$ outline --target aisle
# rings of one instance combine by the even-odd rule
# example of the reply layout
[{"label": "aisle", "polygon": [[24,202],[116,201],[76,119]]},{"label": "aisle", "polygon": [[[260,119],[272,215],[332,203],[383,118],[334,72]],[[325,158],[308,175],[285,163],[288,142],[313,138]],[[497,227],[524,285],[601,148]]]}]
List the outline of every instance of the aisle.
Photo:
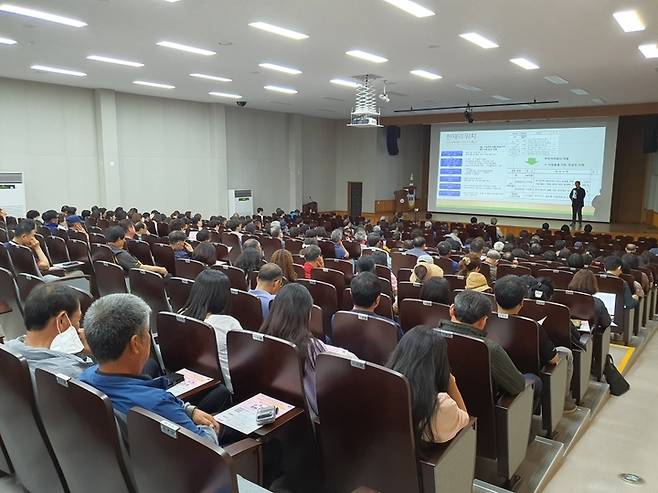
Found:
[{"label": "aisle", "polygon": [[[658,389],[655,378],[658,373],[658,337],[653,337],[627,376],[632,390],[620,397],[611,397],[580,440],[570,452],[556,475],[549,483],[544,493],[618,493],[635,491],[642,492],[658,492],[658,468],[656,464],[658,437]],[[616,475],[629,472],[640,476],[647,482],[640,487],[624,483]]]}]

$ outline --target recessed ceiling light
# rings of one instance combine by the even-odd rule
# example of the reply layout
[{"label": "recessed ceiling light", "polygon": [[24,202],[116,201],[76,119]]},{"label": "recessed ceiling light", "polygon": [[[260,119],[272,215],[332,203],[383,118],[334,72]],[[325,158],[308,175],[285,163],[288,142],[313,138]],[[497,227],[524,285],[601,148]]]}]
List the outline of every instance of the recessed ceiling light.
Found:
[{"label": "recessed ceiling light", "polygon": [[571,92],[577,95],[581,96],[585,95],[589,95],[589,94],[586,90],[577,88],[575,89],[571,89]]},{"label": "recessed ceiling light", "polygon": [[380,56],[376,55],[360,50],[351,50],[346,52],[347,55],[364,60],[375,63],[383,63],[388,61],[388,59]]},{"label": "recessed ceiling light", "polygon": [[435,12],[432,11],[410,0],[383,0],[386,2],[406,12],[419,18],[429,17],[435,15]]},{"label": "recessed ceiling light", "polygon": [[639,49],[643,54],[646,58],[658,58],[658,44],[654,43],[652,44],[647,44],[641,45],[638,47]]},{"label": "recessed ceiling light", "polygon": [[271,91],[287,94],[296,94],[299,92],[298,91],[294,89],[277,86],[272,85],[268,85],[263,87],[266,88],[264,89]]},{"label": "recessed ceiling light", "polygon": [[459,83],[461,84],[456,84],[456,87],[469,91],[477,92],[481,92],[482,90],[481,88],[463,83]]},{"label": "recessed ceiling light", "polygon": [[96,55],[92,55],[87,57],[88,60],[103,62],[108,63],[121,65],[139,68],[144,66],[144,64],[139,62],[128,61],[114,58]]},{"label": "recessed ceiling light", "polygon": [[0,37],[0,44],[11,45],[13,45],[17,44],[17,41],[13,40],[14,39]]},{"label": "recessed ceiling light", "polygon": [[555,75],[550,75],[552,76],[548,76],[544,77],[544,79],[554,84],[558,85],[562,85],[569,84],[567,80],[559,76]]},{"label": "recessed ceiling light", "polygon": [[302,73],[302,71],[297,69],[286,67],[271,63],[259,63],[259,67],[268,69],[285,73],[293,75],[298,75]]},{"label": "recessed ceiling light", "polygon": [[160,83],[145,81],[137,80],[133,82],[133,84],[151,87],[165,89],[175,89],[174,85]]},{"label": "recessed ceiling light", "polygon": [[492,41],[477,33],[472,32],[460,34],[460,37],[466,40],[483,48],[487,49],[496,48],[500,46]]},{"label": "recessed ceiling light", "polygon": [[539,66],[533,62],[524,58],[514,58],[509,61],[517,65],[526,70],[534,70],[539,69]]},{"label": "recessed ceiling light", "polygon": [[361,86],[362,85],[354,81],[342,79],[332,79],[329,81],[333,84],[345,87],[353,88],[357,88]]},{"label": "recessed ceiling light", "polygon": [[628,10],[626,11],[619,11],[614,13],[613,16],[624,32],[631,32],[644,31],[645,27],[636,10]]},{"label": "recessed ceiling light", "polygon": [[164,0],[167,2],[171,3],[175,3],[181,0]]},{"label": "recessed ceiling light", "polygon": [[500,95],[492,95],[492,98],[501,101],[509,101],[510,99],[510,98]]},{"label": "recessed ceiling light", "polygon": [[249,26],[268,32],[292,39],[299,40],[306,39],[310,36],[295,31],[267,23],[265,22],[259,21],[250,23],[249,22]]},{"label": "recessed ceiling light", "polygon": [[87,26],[87,23],[76,19],[65,17],[49,13],[28,8],[18,6],[11,4],[4,3],[0,5],[0,11],[16,14],[56,23],[67,25],[73,27],[78,27],[78,28]]},{"label": "recessed ceiling light", "polygon": [[232,82],[232,79],[223,77],[204,74],[196,73],[191,73],[190,76],[192,77],[210,80],[220,82]]},{"label": "recessed ceiling light", "polygon": [[156,43],[159,46],[178,50],[201,55],[207,56],[211,56],[216,54],[216,52],[209,50],[204,49],[186,45],[174,42],[166,41],[163,41]]},{"label": "recessed ceiling light", "polygon": [[32,65],[30,68],[36,71],[54,73],[58,74],[74,76],[79,77],[84,77],[88,75],[82,72],[54,67],[41,65]]},{"label": "recessed ceiling light", "polygon": [[442,79],[442,76],[422,69],[417,69],[409,71],[411,74],[419,77],[431,80],[435,80]]},{"label": "recessed ceiling light", "polygon": [[208,94],[213,96],[226,98],[235,99],[241,99],[242,97],[241,95],[219,92],[209,92]]}]

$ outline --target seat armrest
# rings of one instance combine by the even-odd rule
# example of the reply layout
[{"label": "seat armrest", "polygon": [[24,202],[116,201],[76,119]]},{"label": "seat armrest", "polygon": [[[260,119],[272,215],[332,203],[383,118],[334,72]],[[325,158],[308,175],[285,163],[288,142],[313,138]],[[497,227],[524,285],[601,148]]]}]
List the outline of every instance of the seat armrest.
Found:
[{"label": "seat armrest", "polygon": [[552,438],[556,428],[563,414],[565,399],[569,386],[567,385],[568,365],[566,358],[563,354],[558,353],[558,362],[555,364],[548,364],[543,367],[540,372],[540,377],[543,384],[543,389],[541,398],[542,402],[542,415],[543,427],[547,432],[547,437]]},{"label": "seat armrest", "polygon": [[246,438],[222,448],[232,457],[235,473],[250,481],[260,485],[262,484],[263,465],[262,456],[262,444],[260,440]]},{"label": "seat armrest", "polygon": [[496,404],[495,411],[497,437],[498,473],[508,479],[512,477],[525,457],[529,439],[533,408],[533,387],[529,383],[521,393],[514,397],[506,396],[500,398]]},{"label": "seat armrest", "polygon": [[45,271],[41,271],[42,275],[53,275],[59,277],[64,277],[66,273],[64,269],[52,267]]}]

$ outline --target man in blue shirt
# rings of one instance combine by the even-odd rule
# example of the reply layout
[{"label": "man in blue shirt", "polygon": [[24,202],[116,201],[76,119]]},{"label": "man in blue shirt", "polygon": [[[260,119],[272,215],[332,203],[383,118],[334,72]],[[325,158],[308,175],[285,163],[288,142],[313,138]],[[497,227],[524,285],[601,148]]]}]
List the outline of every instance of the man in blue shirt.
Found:
[{"label": "man in blue shirt", "polygon": [[175,258],[184,259],[190,259],[193,248],[187,241],[187,235],[182,231],[178,230],[170,233],[169,238],[170,245],[174,252]]},{"label": "man in blue shirt", "polygon": [[349,254],[344,246],[342,242],[343,238],[343,232],[339,229],[334,229],[331,234],[331,240],[335,246],[335,257],[338,259],[345,259],[349,258]]},{"label": "man in blue shirt", "polygon": [[151,347],[151,340],[148,327],[150,310],[147,304],[139,298],[130,294],[110,294],[95,301],[86,313],[84,321],[86,338],[93,354],[99,364],[87,369],[79,379],[104,393],[110,398],[115,412],[123,418],[132,407],[138,406],[150,411],[217,444],[220,426],[211,415],[188,403],[184,403],[167,391],[167,379],[163,377],[152,379],[141,374],[150,353]]},{"label": "man in blue shirt", "polygon": [[275,298],[276,294],[281,288],[283,284],[283,271],[277,264],[271,263],[267,263],[262,266],[259,271],[257,277],[257,284],[256,288],[248,292],[258,297],[260,301],[264,320],[268,318],[269,312],[270,302]]},{"label": "man in blue shirt", "polygon": [[405,252],[406,254],[413,255],[419,257],[426,254],[425,249],[426,251],[426,239],[422,236],[418,236],[413,239],[412,244],[413,248]]}]

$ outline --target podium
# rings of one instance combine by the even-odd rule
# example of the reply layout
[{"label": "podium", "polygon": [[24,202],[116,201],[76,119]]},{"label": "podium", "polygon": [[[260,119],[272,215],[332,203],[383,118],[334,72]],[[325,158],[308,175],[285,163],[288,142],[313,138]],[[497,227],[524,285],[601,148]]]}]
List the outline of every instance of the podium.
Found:
[{"label": "podium", "polygon": [[314,213],[318,213],[318,204],[315,200],[311,202],[302,205],[302,212],[305,214]]},{"label": "podium", "polygon": [[[401,213],[413,211],[413,207],[409,204],[407,191],[403,189],[404,190],[398,190],[394,192],[395,202],[395,209],[394,209],[396,213]],[[416,206],[418,202],[418,199],[416,199]]]}]

